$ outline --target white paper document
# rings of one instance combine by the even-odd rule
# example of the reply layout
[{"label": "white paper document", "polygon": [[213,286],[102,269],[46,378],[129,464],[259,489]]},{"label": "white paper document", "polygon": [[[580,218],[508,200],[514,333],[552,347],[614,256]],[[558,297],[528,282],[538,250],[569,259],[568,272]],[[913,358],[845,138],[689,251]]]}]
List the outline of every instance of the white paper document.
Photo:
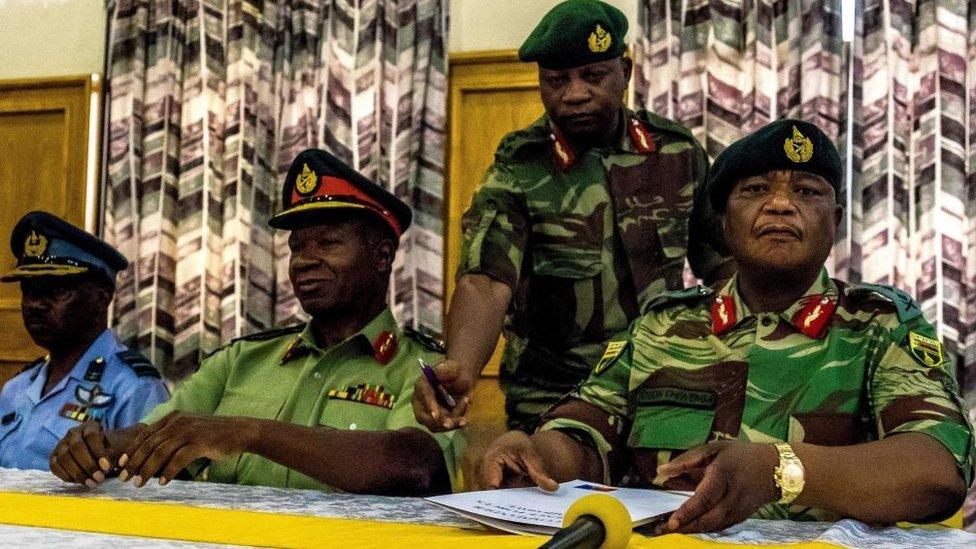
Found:
[{"label": "white paper document", "polygon": [[561,483],[557,491],[550,493],[536,487],[461,493],[425,498],[429,501],[480,523],[513,533],[531,533],[551,535],[561,528],[564,514],[577,499],[592,494],[605,494],[616,498],[626,506],[635,527],[640,526],[677,509],[690,497],[691,492],[674,492],[659,490],[617,488],[580,480]]}]

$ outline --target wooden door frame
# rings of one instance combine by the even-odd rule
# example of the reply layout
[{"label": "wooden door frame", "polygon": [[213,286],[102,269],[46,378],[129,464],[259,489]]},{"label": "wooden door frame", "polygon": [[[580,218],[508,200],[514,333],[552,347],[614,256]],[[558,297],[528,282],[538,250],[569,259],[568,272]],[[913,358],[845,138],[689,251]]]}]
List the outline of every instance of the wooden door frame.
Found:
[{"label": "wooden door frame", "polygon": [[[66,209],[82,209],[79,218],[87,230],[94,232],[98,225],[97,207],[99,196],[99,175],[101,140],[101,101],[102,89],[100,76],[96,74],[0,80],[0,114],[64,112],[67,137],[65,145],[65,181],[81,179],[85,191],[84,196],[67,200]],[[33,360],[37,356],[24,351],[0,357],[0,365]],[[0,305],[1,310],[19,310],[19,299],[2,299]],[[84,136],[83,144],[75,147],[72,142],[73,136]],[[10,97],[10,92],[32,92],[26,97]],[[0,242],[7,242],[10,235],[0,235]]]}]

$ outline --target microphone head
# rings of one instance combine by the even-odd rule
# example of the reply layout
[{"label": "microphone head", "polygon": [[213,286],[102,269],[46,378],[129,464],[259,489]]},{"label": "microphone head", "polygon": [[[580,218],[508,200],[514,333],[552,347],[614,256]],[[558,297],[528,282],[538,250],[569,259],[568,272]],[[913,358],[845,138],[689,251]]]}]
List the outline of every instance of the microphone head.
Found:
[{"label": "microphone head", "polygon": [[563,525],[565,529],[581,516],[588,515],[594,517],[604,525],[606,536],[601,549],[625,549],[630,541],[633,529],[632,521],[628,511],[624,504],[614,497],[604,494],[594,494],[582,497],[573,503],[564,515]]}]

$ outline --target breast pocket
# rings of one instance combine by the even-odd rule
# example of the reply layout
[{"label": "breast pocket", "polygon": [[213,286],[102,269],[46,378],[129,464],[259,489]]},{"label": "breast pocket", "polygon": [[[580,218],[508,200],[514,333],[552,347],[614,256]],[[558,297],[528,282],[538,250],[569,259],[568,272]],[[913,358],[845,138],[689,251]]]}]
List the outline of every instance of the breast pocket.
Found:
[{"label": "breast pocket", "polygon": [[602,215],[594,215],[586,216],[569,212],[553,214],[542,214],[534,217],[531,232],[531,249],[533,273],[537,276],[575,280],[591,278],[596,276],[602,271]]},{"label": "breast pocket", "polygon": [[0,445],[17,430],[22,421],[22,415],[10,412],[6,414],[5,413],[1,419],[6,422],[0,421]]},{"label": "breast pocket", "polygon": [[344,430],[365,430],[372,431],[385,429],[390,411],[387,407],[367,403],[335,398],[328,398],[319,421],[319,425]]},{"label": "breast pocket", "polygon": [[667,406],[655,405],[639,407],[636,411],[627,444],[630,449],[642,449],[686,450],[701,445],[708,441],[712,432],[715,418],[715,410],[711,408],[701,408],[682,406]]}]

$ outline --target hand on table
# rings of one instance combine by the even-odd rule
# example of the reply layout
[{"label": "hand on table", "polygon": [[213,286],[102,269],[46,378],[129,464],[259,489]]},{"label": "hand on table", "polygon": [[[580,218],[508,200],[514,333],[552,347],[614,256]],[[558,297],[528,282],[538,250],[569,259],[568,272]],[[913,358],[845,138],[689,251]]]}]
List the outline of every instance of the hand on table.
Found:
[{"label": "hand on table", "polygon": [[432,368],[442,386],[457,402],[457,407],[448,410],[437,398],[436,393],[425,377],[421,376],[415,384],[412,401],[416,420],[433,432],[442,432],[464,427],[467,422],[467,413],[476,381],[471,369],[454,360],[444,360]]},{"label": "hand on table", "polygon": [[659,533],[686,533],[719,531],[745,520],[757,511],[762,505],[774,501],[778,494],[774,479],[774,471],[779,463],[778,452],[772,444],[734,441],[717,441],[694,448],[658,468],[657,475],[669,478],[685,475],[701,478],[692,497],[673,513],[667,523],[659,528]]},{"label": "hand on table", "polygon": [[[70,429],[52,452],[49,459],[50,470],[56,476],[64,481],[85,484],[92,488],[105,481],[122,452],[123,439],[119,437],[113,436],[102,428],[101,424],[95,421],[87,421]],[[126,430],[131,433],[145,426],[140,424]]]},{"label": "hand on table", "polygon": [[118,461],[120,468],[119,479],[124,482],[131,479],[137,487],[144,486],[152,476],[159,475],[159,485],[164,485],[174,478],[179,472],[194,461],[201,458],[218,459],[242,453],[254,429],[249,424],[250,418],[195,415],[174,411],[155,423],[146,427],[126,446]]},{"label": "hand on table", "polygon": [[547,491],[555,491],[558,487],[558,483],[550,477],[529,435],[517,430],[509,432],[495,440],[486,451],[482,460],[482,483],[485,488],[490,489],[532,486],[537,486]]}]

